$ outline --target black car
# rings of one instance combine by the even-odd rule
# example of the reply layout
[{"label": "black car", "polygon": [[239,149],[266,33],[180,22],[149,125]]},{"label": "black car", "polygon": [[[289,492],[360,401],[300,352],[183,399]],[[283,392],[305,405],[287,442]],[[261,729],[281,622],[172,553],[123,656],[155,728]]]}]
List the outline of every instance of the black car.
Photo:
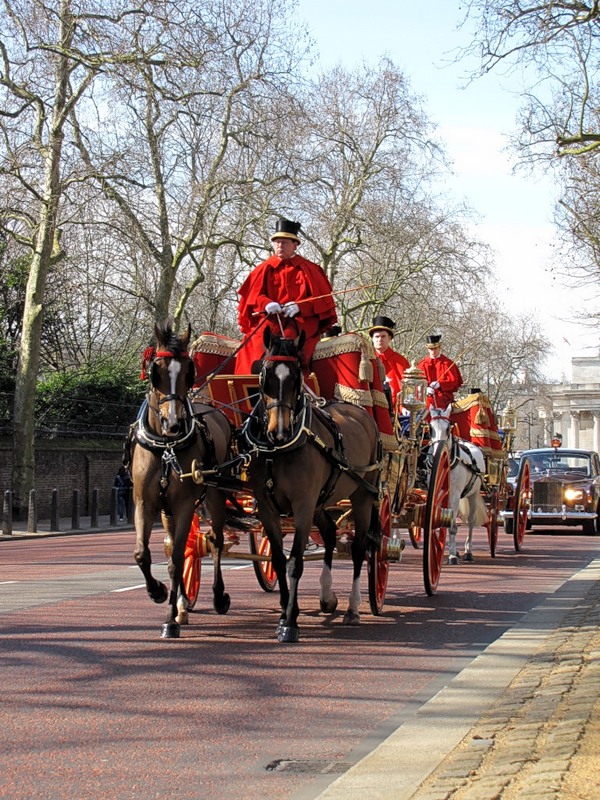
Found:
[{"label": "black car", "polygon": [[[600,459],[598,453],[594,451],[556,447],[523,451],[520,461],[528,460],[530,471],[530,487],[531,493],[527,526],[529,529],[532,525],[573,526],[582,526],[585,534],[600,534]],[[506,526],[507,517],[512,516],[512,511],[503,512]]]}]

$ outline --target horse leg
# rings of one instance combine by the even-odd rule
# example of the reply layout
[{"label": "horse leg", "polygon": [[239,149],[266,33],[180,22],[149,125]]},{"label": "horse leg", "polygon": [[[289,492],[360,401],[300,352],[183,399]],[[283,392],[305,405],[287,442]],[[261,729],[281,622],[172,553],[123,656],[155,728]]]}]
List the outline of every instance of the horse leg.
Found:
[{"label": "horse leg", "polygon": [[460,503],[460,493],[462,489],[459,484],[460,482],[460,476],[457,470],[461,465],[459,464],[451,469],[450,478],[449,505],[452,510],[452,522],[449,533],[448,550],[448,565],[457,565],[459,560],[456,541],[458,529],[457,522],[458,511]]},{"label": "horse leg", "polygon": [[377,509],[373,502],[372,496],[364,490],[360,489],[351,497],[355,526],[355,535],[351,545],[351,550],[353,565],[353,578],[351,591],[349,597],[348,607],[343,618],[343,625],[358,625],[360,621],[360,605],[361,601],[360,578],[366,554],[367,540],[370,534],[376,537],[379,531]]},{"label": "horse leg", "polygon": [[468,497],[469,508],[468,517],[468,533],[465,540],[463,559],[468,562],[474,562],[474,557],[472,551],[472,545],[473,531],[477,514],[476,495],[474,493]]},{"label": "horse leg", "polygon": [[453,565],[457,565],[459,562],[456,543],[457,531],[456,515],[453,515],[453,520],[450,529],[449,534],[448,551],[449,549],[448,564]]},{"label": "horse leg", "polygon": [[181,621],[184,625],[188,621],[187,612],[187,602],[183,582],[183,571],[185,551],[194,511],[194,503],[192,498],[174,498],[173,507],[177,507],[177,515],[174,521],[174,531],[172,552],[168,565],[170,583],[167,615],[161,631],[161,638],[170,639],[179,638]]},{"label": "horse leg", "polygon": [[333,555],[336,543],[336,526],[334,521],[329,514],[321,509],[315,516],[315,523],[319,529],[322,537],[325,549],[323,567],[320,578],[320,594],[319,596],[321,612],[327,614],[333,614],[337,608],[338,603],[338,599],[332,587],[332,567]]},{"label": "horse leg", "polygon": [[289,599],[289,592],[286,569],[287,561],[283,546],[283,537],[280,516],[274,511],[266,513],[270,506],[269,500],[262,503],[262,511],[260,518],[271,547],[271,563],[277,577],[279,589],[279,599],[281,611],[276,633],[278,639],[286,619],[286,611]]},{"label": "horse leg", "polygon": [[155,603],[163,603],[167,600],[168,592],[166,585],[162,582],[157,580],[152,574],[151,566],[152,562],[149,543],[154,520],[155,510],[146,506],[142,498],[136,498],[134,521],[136,533],[136,544],[133,555],[135,560],[144,576],[148,594]]},{"label": "horse leg", "polygon": [[225,495],[217,490],[208,489],[207,494],[207,505],[211,515],[212,529],[214,536],[213,565],[213,607],[218,614],[226,614],[230,607],[230,595],[225,592],[221,563],[224,541],[224,527],[226,515],[226,500]]},{"label": "horse leg", "polygon": [[298,596],[299,584],[304,570],[304,555],[315,511],[309,512],[309,508],[314,509],[314,503],[312,506],[304,497],[304,503],[300,508],[293,506],[295,530],[292,548],[287,564],[287,575],[289,582],[289,592],[286,605],[282,607],[283,614],[278,631],[278,638],[279,642],[296,643],[299,639],[299,632],[298,619],[299,613]]}]

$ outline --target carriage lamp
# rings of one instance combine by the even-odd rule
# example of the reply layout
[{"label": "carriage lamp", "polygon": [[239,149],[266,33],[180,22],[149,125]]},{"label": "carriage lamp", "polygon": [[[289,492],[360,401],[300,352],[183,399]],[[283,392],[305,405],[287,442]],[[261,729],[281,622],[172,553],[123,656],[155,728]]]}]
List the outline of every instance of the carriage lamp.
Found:
[{"label": "carriage lamp", "polygon": [[516,432],[517,428],[517,412],[514,407],[512,399],[508,399],[506,406],[501,413],[500,424],[500,428],[507,434]]},{"label": "carriage lamp", "polygon": [[427,381],[423,372],[417,366],[415,360],[410,367],[404,371],[402,380],[401,399],[401,404],[410,412],[414,412],[422,410],[426,404],[426,399]]}]

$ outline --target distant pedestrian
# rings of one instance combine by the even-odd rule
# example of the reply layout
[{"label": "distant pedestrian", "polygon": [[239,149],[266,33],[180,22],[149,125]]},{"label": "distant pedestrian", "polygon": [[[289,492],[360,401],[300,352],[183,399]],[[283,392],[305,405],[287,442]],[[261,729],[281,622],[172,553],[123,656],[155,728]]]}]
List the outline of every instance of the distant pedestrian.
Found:
[{"label": "distant pedestrian", "polygon": [[125,466],[121,465],[115,478],[114,485],[117,489],[117,504],[119,521],[124,521],[127,510],[127,503],[129,495],[129,491],[133,484],[129,472]]}]

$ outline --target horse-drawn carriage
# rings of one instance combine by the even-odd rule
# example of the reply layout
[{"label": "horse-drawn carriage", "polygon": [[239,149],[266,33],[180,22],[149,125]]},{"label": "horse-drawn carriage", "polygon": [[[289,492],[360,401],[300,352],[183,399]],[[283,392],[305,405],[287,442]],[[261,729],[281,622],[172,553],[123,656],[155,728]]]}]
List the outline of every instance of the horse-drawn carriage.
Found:
[{"label": "horse-drawn carriage", "polygon": [[[300,361],[302,335],[296,341],[265,335],[266,352],[260,374],[239,376],[228,366],[239,342],[206,333],[188,350],[190,331],[178,338],[170,329],[157,327],[157,348],[145,353],[145,364],[150,370],[151,388],[132,431],[132,462],[137,540],[135,558],[144,573],[149,594],[155,602],[170,601],[162,636],[175,639],[198,595],[203,557],[213,556],[213,604],[219,614],[230,608],[221,573],[222,556],[252,560],[259,585],[271,592],[279,581],[281,616],[277,634],[279,641],[298,641],[298,586],[306,559],[322,559],[320,602],[322,612],[333,613],[338,603],[332,588],[331,568],[334,556],[353,559],[353,581],[344,622],[355,625],[359,619],[361,567],[366,559],[371,612],[382,613],[390,564],[400,561],[404,544],[393,522],[405,517],[413,539],[423,540],[425,588],[431,595],[437,587],[447,532],[454,518],[450,503],[450,459],[448,445],[434,447],[427,487],[412,480],[421,447],[417,433],[419,412],[424,406],[425,380],[409,374],[403,401],[409,410],[408,437],[395,436],[374,352],[367,339],[351,333],[320,342],[313,356],[311,376],[307,376]],[[166,532],[165,550],[169,558],[170,589],[151,576],[149,537],[158,512]],[[248,534],[250,547],[243,550],[242,539]]]}]

